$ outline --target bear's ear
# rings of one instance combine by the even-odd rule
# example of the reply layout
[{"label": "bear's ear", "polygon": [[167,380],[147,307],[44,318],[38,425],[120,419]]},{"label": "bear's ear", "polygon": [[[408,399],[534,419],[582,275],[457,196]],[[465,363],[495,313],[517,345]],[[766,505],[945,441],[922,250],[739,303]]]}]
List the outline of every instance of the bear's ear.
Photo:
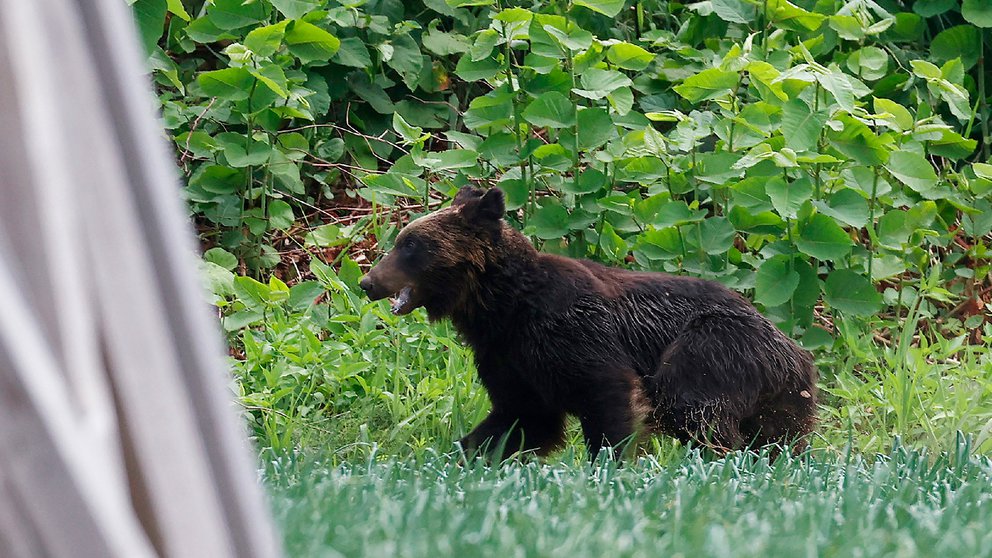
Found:
[{"label": "bear's ear", "polygon": [[497,188],[491,188],[480,197],[467,200],[461,204],[463,206],[460,211],[463,216],[470,222],[497,223],[502,220],[505,213],[505,202],[503,192]]},{"label": "bear's ear", "polygon": [[482,189],[469,186],[464,186],[459,191],[452,202],[453,206],[463,205],[469,201],[483,197],[484,193]]}]

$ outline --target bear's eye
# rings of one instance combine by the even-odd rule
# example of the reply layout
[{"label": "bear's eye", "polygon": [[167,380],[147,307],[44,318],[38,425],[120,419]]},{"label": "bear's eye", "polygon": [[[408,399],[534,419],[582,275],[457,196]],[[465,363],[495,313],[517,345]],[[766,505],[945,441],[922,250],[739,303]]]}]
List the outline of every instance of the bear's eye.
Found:
[{"label": "bear's eye", "polygon": [[401,243],[400,248],[401,250],[409,252],[415,250],[417,246],[417,241],[415,237],[408,237]]}]

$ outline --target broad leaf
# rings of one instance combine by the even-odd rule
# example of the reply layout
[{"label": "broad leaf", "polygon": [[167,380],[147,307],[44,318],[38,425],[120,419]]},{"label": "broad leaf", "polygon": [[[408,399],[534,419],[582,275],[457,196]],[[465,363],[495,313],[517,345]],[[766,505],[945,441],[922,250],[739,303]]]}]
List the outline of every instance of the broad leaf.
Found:
[{"label": "broad leaf", "polygon": [[790,267],[793,257],[780,254],[762,262],[755,276],[755,292],[754,297],[755,301],[767,307],[779,306],[790,300],[800,281],[800,274]]},{"label": "broad leaf", "polygon": [[799,230],[799,237],[795,241],[798,248],[804,253],[822,260],[839,260],[848,255],[853,244],[852,240],[844,230],[831,218],[822,214],[814,214]]},{"label": "broad leaf", "polygon": [[992,5],[986,0],[963,0],[961,8],[962,15],[964,19],[978,27],[985,28],[992,27]]},{"label": "broad leaf", "polygon": [[578,6],[582,6],[594,11],[612,18],[619,14],[625,5],[625,0],[574,0],[574,4]]},{"label": "broad leaf", "polygon": [[295,55],[301,62],[306,63],[317,61],[329,61],[339,49],[340,41],[333,35],[327,31],[310,23],[298,20],[291,23],[288,27],[284,39],[291,53]]},{"label": "broad leaf", "polygon": [[782,133],[786,140],[786,145],[795,151],[802,151],[813,150],[817,145],[818,140],[823,128],[829,117],[827,113],[820,111],[814,111],[801,99],[796,98],[785,103],[782,108]]},{"label": "broad leaf", "polygon": [[630,43],[622,42],[611,45],[607,52],[607,59],[613,64],[620,68],[630,70],[638,71],[646,69],[649,64],[653,61],[655,55],[639,46]]},{"label": "broad leaf", "polygon": [[824,298],[830,306],[846,314],[857,316],[870,316],[876,313],[881,307],[882,300],[881,296],[865,277],[847,269],[840,269],[832,272],[827,278],[824,288]]},{"label": "broad leaf", "polygon": [[574,126],[576,121],[575,104],[560,92],[549,92],[541,95],[527,106],[522,115],[529,122],[535,126],[550,128],[564,128]]},{"label": "broad leaf", "polygon": [[677,93],[692,103],[696,103],[706,100],[721,97],[727,94],[738,84],[740,77],[738,73],[726,71],[716,68],[711,68],[689,77],[681,84],[673,88]]},{"label": "broad leaf", "polygon": [[245,68],[226,68],[226,69],[204,72],[198,75],[197,80],[200,87],[206,95],[219,98],[225,100],[234,101],[247,99],[250,93],[251,87],[255,80],[254,76]]},{"label": "broad leaf", "polygon": [[912,152],[904,151],[899,151],[891,154],[889,161],[885,168],[895,177],[918,193],[924,194],[932,190],[937,186],[938,178],[931,164],[922,156]]},{"label": "broad leaf", "polygon": [[315,0],[269,0],[272,5],[284,16],[289,19],[298,19],[309,12],[319,7],[322,2]]}]

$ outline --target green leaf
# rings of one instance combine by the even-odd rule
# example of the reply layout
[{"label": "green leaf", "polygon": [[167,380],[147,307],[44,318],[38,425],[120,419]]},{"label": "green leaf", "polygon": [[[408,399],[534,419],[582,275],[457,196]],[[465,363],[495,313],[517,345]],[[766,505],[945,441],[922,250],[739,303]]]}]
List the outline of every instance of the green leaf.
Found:
[{"label": "green leaf", "polygon": [[702,210],[693,210],[689,208],[685,201],[681,200],[671,201],[661,206],[652,225],[661,228],[672,226],[680,226],[698,222],[704,220],[706,212]]},{"label": "green leaf", "polygon": [[235,275],[230,271],[212,262],[206,261],[202,261],[200,267],[200,275],[202,279],[202,283],[206,286],[209,292],[220,298],[225,298],[234,295],[234,281]]},{"label": "green leaf", "polygon": [[491,57],[478,61],[472,61],[470,54],[464,54],[459,60],[456,66],[455,73],[467,82],[492,79],[504,69],[495,58]]},{"label": "green leaf", "polygon": [[467,37],[461,34],[452,32],[446,32],[438,30],[439,20],[434,19],[429,25],[427,33],[422,35],[421,40],[426,49],[440,56],[448,56],[468,52],[471,45]]},{"label": "green leaf", "polygon": [[616,16],[623,8],[625,4],[625,0],[574,0],[574,5],[582,6],[611,18]]},{"label": "green leaf", "polygon": [[214,0],[207,8],[207,16],[212,24],[222,30],[232,30],[258,24],[267,18],[267,3],[259,2],[246,3],[242,0]]},{"label": "green leaf", "polygon": [[562,237],[568,233],[570,229],[569,222],[569,215],[565,208],[560,205],[557,201],[546,201],[536,210],[529,221],[529,226],[534,226],[534,234],[541,239],[557,239]]},{"label": "green leaf", "polygon": [[832,94],[840,107],[849,113],[854,111],[855,93],[848,76],[836,69],[831,69],[830,71],[823,73],[816,74],[816,79],[822,87]]},{"label": "green leaf", "polygon": [[869,209],[867,200],[851,188],[844,188],[831,195],[827,204],[819,201],[814,202],[820,212],[855,228],[860,228],[866,225],[869,218]]},{"label": "green leaf", "polygon": [[813,31],[818,29],[825,17],[824,15],[807,11],[785,0],[766,0],[765,7],[765,11],[769,16],[772,21],[785,25],[798,31],[803,30]]},{"label": "green leaf", "polygon": [[611,45],[607,52],[607,59],[616,66],[623,69],[638,71],[644,70],[654,60],[655,55],[639,46],[626,42],[622,42]]},{"label": "green leaf", "polygon": [[731,222],[726,217],[711,217],[704,220],[700,223],[701,231],[701,249],[708,254],[725,254],[733,245],[736,235],[736,230]]},{"label": "green leaf", "polygon": [[578,112],[578,148],[585,151],[597,148],[617,136],[616,128],[607,110],[600,108],[588,108]]},{"label": "green leaf", "polygon": [[718,68],[711,68],[689,77],[681,84],[673,88],[676,92],[690,102],[695,103],[724,96],[737,86],[739,79],[739,74],[735,72],[725,71]]},{"label": "green leaf", "polygon": [[373,191],[389,195],[405,197],[421,197],[423,193],[414,183],[410,178],[394,171],[376,175],[368,175],[362,178],[362,182]]},{"label": "green leaf", "polygon": [[899,129],[903,131],[912,129],[915,123],[915,119],[907,109],[901,105],[889,99],[874,97],[874,109],[876,113],[881,114],[887,113],[893,115],[891,120]]},{"label": "green leaf", "polygon": [[959,0],[916,0],[912,6],[913,11],[920,16],[928,18],[933,16],[942,14],[952,9],[957,6]]},{"label": "green leaf", "polygon": [[170,12],[187,22],[191,22],[191,17],[185,9],[183,5],[181,0],[167,0],[168,10]]},{"label": "green leaf", "polygon": [[800,274],[790,267],[793,257],[780,254],[762,262],[755,276],[755,292],[754,297],[755,301],[767,307],[778,306],[787,302],[791,299],[800,281]]},{"label": "green leaf", "polygon": [[285,41],[291,53],[299,59],[304,64],[317,61],[328,61],[333,57],[340,47],[340,41],[333,35],[320,27],[304,21],[297,20],[292,22],[288,27],[285,36]]},{"label": "green leaf", "polygon": [[975,162],[972,166],[975,173],[978,177],[983,179],[992,180],[992,164],[984,163],[979,163]]},{"label": "green leaf", "polygon": [[749,24],[757,18],[757,10],[755,6],[749,5],[742,0],[709,0],[714,13],[722,20],[733,23]]},{"label": "green leaf", "polygon": [[779,216],[792,219],[796,218],[799,209],[813,195],[813,183],[807,179],[801,179],[788,183],[780,177],[776,176],[767,183],[765,190]]},{"label": "green leaf", "polygon": [[238,264],[238,258],[234,255],[220,247],[215,247],[204,252],[203,257],[205,261],[213,263],[227,270],[234,270]]},{"label": "green leaf", "polygon": [[803,151],[812,150],[816,147],[821,133],[829,117],[828,113],[821,111],[813,111],[803,99],[796,98],[785,103],[782,108],[782,132],[786,142],[786,146],[795,151]]},{"label": "green leaf", "polygon": [[475,166],[478,162],[478,154],[475,150],[461,149],[450,149],[445,151],[430,153],[432,157],[436,158],[437,162],[430,169],[436,171],[470,168]]},{"label": "green leaf", "polygon": [[132,5],[134,19],[137,24],[142,45],[146,54],[151,53],[155,48],[164,31],[167,8],[166,0],[139,0]]},{"label": "green leaf", "polygon": [[283,21],[277,24],[265,26],[256,28],[249,32],[244,41],[244,45],[251,50],[258,56],[263,57],[268,57],[275,53],[281,45],[289,22]]},{"label": "green leaf", "polygon": [[514,108],[509,95],[504,91],[498,91],[473,99],[469,104],[469,109],[465,112],[464,120],[466,127],[473,130],[488,126],[499,126],[510,123]]},{"label": "green leaf", "polygon": [[607,181],[606,175],[602,172],[592,167],[581,172],[578,181],[566,180],[561,187],[563,191],[574,194],[585,194],[598,191],[606,185]]},{"label": "green leaf", "polygon": [[[980,55],[980,31],[973,25],[959,25],[943,30],[933,39],[930,45],[931,56],[934,61],[942,63],[960,57],[965,70],[972,68],[977,62]],[[992,18],[992,6],[987,10]]]},{"label": "green leaf", "polygon": [[403,79],[404,84],[412,91],[419,80],[424,63],[424,57],[417,43],[409,34],[409,33],[394,36],[391,42],[393,54],[386,63],[399,73]]},{"label": "green leaf", "polygon": [[567,128],[575,125],[576,112],[574,103],[562,93],[553,91],[542,94],[529,104],[522,114],[525,120],[538,127],[555,128]]},{"label": "green leaf", "polygon": [[320,6],[321,2],[314,0],[268,0],[283,16],[289,19],[299,19],[304,15],[316,9]]},{"label": "green leaf", "polygon": [[334,56],[332,60],[336,63],[345,66],[357,68],[368,68],[372,66],[372,62],[371,57],[364,41],[356,37],[350,37],[341,39],[339,49]]},{"label": "green leaf", "polygon": [[889,58],[887,53],[880,48],[872,46],[866,46],[852,53],[848,58],[847,63],[848,69],[861,78],[874,81],[884,78],[888,75],[889,63]]},{"label": "green leaf", "polygon": [[835,15],[829,16],[828,21],[831,28],[836,31],[841,38],[853,41],[859,41],[863,39],[865,35],[865,29],[859,19],[850,15]]},{"label": "green leaf", "polygon": [[961,9],[964,19],[978,27],[985,28],[992,27],[992,5],[986,0],[963,0]]},{"label": "green leaf", "polygon": [[613,70],[607,70],[592,68],[584,72],[580,77],[580,83],[583,89],[573,89],[573,92],[585,98],[596,100],[603,98],[619,88],[632,86],[632,82],[628,77],[620,72]]},{"label": "green leaf", "polygon": [[392,119],[392,125],[393,129],[402,139],[404,143],[409,144],[419,143],[426,139],[423,132],[423,128],[410,125],[399,113],[394,113]]},{"label": "green leaf", "polygon": [[633,107],[633,93],[629,87],[622,87],[609,94],[607,98],[612,108],[621,116],[627,115]]},{"label": "green leaf", "polygon": [[231,167],[238,168],[261,165],[267,162],[270,156],[271,148],[268,143],[256,140],[234,132],[224,132],[216,135],[214,139],[223,150],[224,156]]},{"label": "green leaf", "polygon": [[247,99],[250,93],[251,87],[255,79],[247,69],[243,68],[230,68],[200,73],[197,77],[197,81],[204,94],[224,100],[235,101]]},{"label": "green leaf", "polygon": [[487,6],[493,4],[495,0],[445,0],[445,2],[449,7],[456,8],[468,7],[477,6]]},{"label": "green leaf", "polygon": [[611,260],[615,262],[622,262],[626,257],[629,249],[624,239],[617,235],[610,223],[605,222],[600,233],[599,240],[599,245],[603,252]]},{"label": "green leaf", "polygon": [[250,277],[238,276],[234,280],[234,290],[237,297],[248,309],[263,309],[271,299],[270,288],[266,285]]},{"label": "green leaf", "polygon": [[882,297],[865,277],[847,269],[840,269],[831,272],[826,281],[824,291],[825,301],[832,307],[846,314],[857,316],[870,316],[876,313],[881,307]]},{"label": "green leaf", "polygon": [[880,138],[876,135],[863,123],[852,118],[844,116],[837,118],[845,125],[841,132],[829,132],[828,137],[832,146],[848,157],[866,166],[875,166],[883,164],[889,159],[890,152]]},{"label": "green leaf", "polygon": [[250,73],[272,91],[282,98],[288,98],[288,93],[287,89],[288,87],[287,80],[282,68],[276,64],[266,64],[257,69],[249,69]]},{"label": "green leaf", "polygon": [[639,245],[638,249],[649,255],[652,259],[665,260],[671,260],[681,257],[685,248],[684,243],[684,238],[675,227],[671,227],[658,230],[649,230],[639,237],[643,243]]},{"label": "green leaf", "polygon": [[912,152],[904,151],[898,151],[891,154],[889,162],[885,167],[892,175],[918,193],[924,194],[934,189],[937,185],[938,178],[931,164],[922,156]]},{"label": "green leaf", "polygon": [[305,281],[291,286],[288,301],[291,308],[295,311],[301,311],[305,310],[315,303],[315,300],[325,292],[323,285],[316,281]]},{"label": "green leaf", "polygon": [[331,224],[325,224],[314,229],[307,234],[304,242],[305,246],[327,247],[339,244],[348,240],[342,239],[340,229],[337,225]]},{"label": "green leaf", "polygon": [[804,253],[822,260],[839,260],[848,255],[853,244],[847,233],[828,216],[821,214],[815,214],[799,229],[799,238],[795,241],[797,247]]}]

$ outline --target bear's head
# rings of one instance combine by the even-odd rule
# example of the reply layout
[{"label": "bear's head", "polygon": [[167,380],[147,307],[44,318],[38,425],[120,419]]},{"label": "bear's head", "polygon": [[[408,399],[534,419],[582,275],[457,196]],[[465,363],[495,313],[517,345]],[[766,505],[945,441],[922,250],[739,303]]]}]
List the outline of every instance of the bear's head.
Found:
[{"label": "bear's head", "polygon": [[373,301],[391,296],[393,313],[400,315],[408,313],[418,307],[424,306],[432,320],[450,315],[478,288],[478,277],[491,260],[509,226],[504,224],[505,203],[502,191],[494,188],[487,191],[478,188],[464,187],[458,193],[450,206],[415,220],[404,227],[397,237],[394,246],[369,272],[359,284]]}]

